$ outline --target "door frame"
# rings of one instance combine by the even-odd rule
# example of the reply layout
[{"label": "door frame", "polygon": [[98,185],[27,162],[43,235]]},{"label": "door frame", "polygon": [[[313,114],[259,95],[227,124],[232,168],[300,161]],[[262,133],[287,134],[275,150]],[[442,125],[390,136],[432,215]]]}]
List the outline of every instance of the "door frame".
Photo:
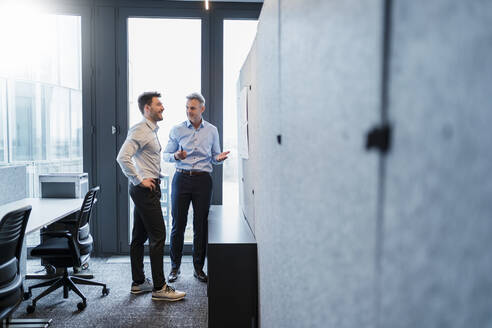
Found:
[{"label": "door frame", "polygon": [[[209,16],[202,10],[194,8],[135,8],[130,7],[119,9],[117,21],[118,26],[117,31],[116,46],[117,52],[117,103],[116,120],[118,127],[117,145],[119,150],[126,138],[128,129],[128,21],[129,18],[139,18],[188,19],[201,19],[201,44],[202,52],[201,75],[201,91],[205,98],[208,99],[209,91],[209,86],[207,77],[209,70],[207,59],[209,56]],[[129,205],[128,192],[129,183],[127,178],[121,172],[117,175],[118,191],[118,215],[119,219],[118,232],[120,241],[119,246],[119,253],[129,253],[129,244],[128,240],[129,232],[129,218],[128,209]],[[191,254],[191,244],[185,243],[183,250],[184,254]],[[209,115],[207,110],[204,114],[204,119],[209,120]],[[169,245],[165,245],[165,252],[169,253]],[[164,145],[166,142],[160,142]]]},{"label": "door frame", "polygon": [[[204,114],[204,119],[212,123],[218,128],[221,146],[223,148],[223,36],[223,19],[258,19],[262,3],[214,3],[209,11],[204,10],[202,2],[175,2],[155,4],[145,3],[146,7],[128,6],[116,7],[116,36],[115,40],[116,60],[116,110],[115,121],[117,125],[116,147],[118,152],[126,138],[128,129],[128,35],[127,26],[128,18],[138,17],[179,19],[180,18],[201,19],[202,23],[201,28],[201,91],[207,101],[207,110]],[[118,250],[119,254],[129,254],[128,180],[117,167],[116,179],[117,189],[116,206]],[[217,205],[222,205],[222,166],[215,166],[212,175],[214,182],[212,204]],[[184,244],[184,254],[191,254],[192,244]],[[165,253],[169,254],[169,245],[165,245]]]}]

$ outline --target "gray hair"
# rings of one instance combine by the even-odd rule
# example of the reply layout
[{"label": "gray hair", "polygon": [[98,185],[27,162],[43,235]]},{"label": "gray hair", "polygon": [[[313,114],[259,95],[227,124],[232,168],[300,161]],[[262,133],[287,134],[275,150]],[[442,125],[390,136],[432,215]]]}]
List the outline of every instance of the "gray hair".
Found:
[{"label": "gray hair", "polygon": [[194,92],[185,97],[188,100],[193,100],[193,99],[198,101],[202,107],[203,106],[205,105],[205,99],[201,94],[197,92]]}]

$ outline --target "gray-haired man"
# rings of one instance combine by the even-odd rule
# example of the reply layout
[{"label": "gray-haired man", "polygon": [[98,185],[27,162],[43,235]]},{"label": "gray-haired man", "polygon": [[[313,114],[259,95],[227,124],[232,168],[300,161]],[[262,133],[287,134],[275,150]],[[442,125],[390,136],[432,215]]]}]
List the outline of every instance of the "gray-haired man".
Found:
[{"label": "gray-haired man", "polygon": [[168,279],[171,283],[176,280],[180,272],[180,268],[185,230],[190,202],[193,206],[193,253],[194,275],[199,281],[207,282],[207,277],[203,270],[206,252],[208,221],[208,215],[212,191],[212,164],[219,164],[226,159],[229,151],[221,153],[217,128],[203,119],[202,115],[205,110],[205,100],[201,94],[193,93],[187,96],[186,111],[188,119],[180,124],[173,127],[170,133],[168,142],[163,155],[165,161],[176,163],[176,172],[173,178],[171,196],[173,221],[171,235],[170,255],[172,264],[172,269]]}]

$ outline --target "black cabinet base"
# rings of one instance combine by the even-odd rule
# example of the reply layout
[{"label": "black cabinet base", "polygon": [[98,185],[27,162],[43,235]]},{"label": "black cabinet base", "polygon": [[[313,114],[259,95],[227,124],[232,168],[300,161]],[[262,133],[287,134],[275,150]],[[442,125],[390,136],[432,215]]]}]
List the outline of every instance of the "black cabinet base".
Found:
[{"label": "black cabinet base", "polygon": [[218,328],[224,327],[253,328],[258,326],[258,296],[257,245],[247,223],[235,213],[225,213],[216,210],[211,212],[209,223],[209,237],[207,263],[209,280],[208,281],[208,309],[209,327]]}]

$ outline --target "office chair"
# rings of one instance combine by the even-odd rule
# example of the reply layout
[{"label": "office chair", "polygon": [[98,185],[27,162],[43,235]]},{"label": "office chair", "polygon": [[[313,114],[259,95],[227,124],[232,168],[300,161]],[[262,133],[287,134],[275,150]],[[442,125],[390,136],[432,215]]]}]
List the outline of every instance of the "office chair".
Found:
[{"label": "office chair", "polygon": [[6,214],[0,222],[0,321],[3,327],[3,320],[6,319],[8,327],[11,315],[19,305],[23,299],[24,291],[22,277],[20,271],[20,259],[25,231],[31,210],[31,206],[28,206],[12,211]]},{"label": "office chair", "polygon": [[80,267],[89,260],[92,248],[93,240],[89,230],[89,221],[99,187],[94,187],[88,191],[84,199],[77,221],[77,229],[78,233],[73,234],[66,230],[62,231],[46,231],[42,243],[36,247],[31,251],[31,255],[43,259],[45,263],[52,265],[56,268],[63,269],[63,276],[52,279],[29,287],[28,291],[25,296],[26,299],[32,295],[32,289],[42,287],[51,286],[32,300],[32,304],[27,307],[27,312],[31,313],[35,311],[37,301],[57,289],[63,286],[63,297],[67,299],[69,290],[73,291],[83,300],[76,305],[80,311],[86,308],[87,302],[86,298],[75,284],[103,286],[102,294],[105,296],[109,294],[109,289],[105,284],[74,276],[68,274],[68,267]]},{"label": "office chair", "polygon": [[[83,205],[80,211],[72,214],[46,227],[41,230],[41,244],[45,239],[49,238],[47,232],[52,231],[69,230],[67,231],[73,235],[77,235],[79,229],[78,224],[78,215],[82,212],[85,205]],[[81,255],[83,259],[81,267],[73,266],[73,274],[80,278],[93,279],[93,275],[89,273],[81,273],[89,267],[90,253],[93,247],[89,247],[80,249]],[[44,259],[40,262],[45,268],[46,274],[26,274],[24,279],[52,279],[63,274],[63,269],[56,270],[56,268],[48,263]],[[94,197],[93,208],[97,202],[97,197]],[[89,221],[92,216],[92,211],[89,215]]]}]

